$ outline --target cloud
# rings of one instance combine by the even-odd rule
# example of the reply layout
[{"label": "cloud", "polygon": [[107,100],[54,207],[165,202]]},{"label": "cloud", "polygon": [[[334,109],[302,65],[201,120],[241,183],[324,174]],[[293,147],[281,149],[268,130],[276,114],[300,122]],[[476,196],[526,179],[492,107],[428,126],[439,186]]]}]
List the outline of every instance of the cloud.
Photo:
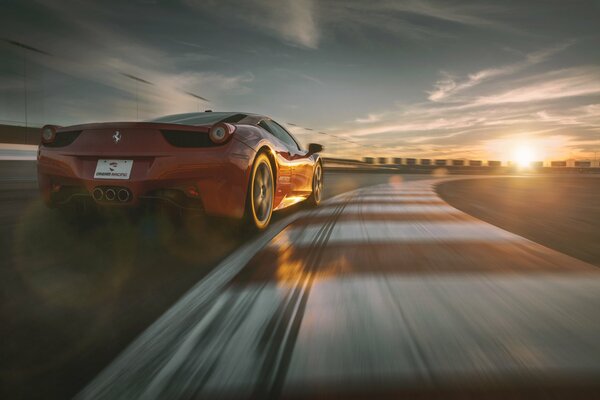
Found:
[{"label": "cloud", "polygon": [[276,2],[276,7],[273,2],[265,1],[260,1],[267,17],[260,22],[275,32],[280,34],[284,40],[309,48],[318,48],[319,34],[317,27],[315,12],[315,5],[313,0],[284,0]]},{"label": "cloud", "polygon": [[485,16],[504,10],[491,4],[480,4],[474,3],[452,4],[447,1],[435,1],[411,0],[402,2],[393,1],[383,2],[386,8],[397,11],[405,12],[460,24],[476,26],[497,27],[505,28],[505,26]]},{"label": "cloud", "polygon": [[382,117],[382,114],[377,114],[369,113],[366,118],[359,118],[355,119],[355,122],[362,123],[371,123],[380,121]]},{"label": "cloud", "polygon": [[[527,136],[531,137],[557,135],[569,138],[562,143],[573,147],[573,152],[583,157],[588,156],[591,147],[590,140],[600,143],[598,136],[600,132],[600,66],[582,66],[543,72],[533,73],[528,76],[515,79],[509,73],[494,75],[503,78],[497,85],[488,85],[480,89],[478,95],[461,95],[449,103],[432,101],[411,104],[378,114],[372,113],[355,121],[361,124],[339,129],[353,137],[384,145],[389,153],[404,154],[413,150],[413,156],[431,154],[442,149],[448,155],[454,156],[465,155],[465,150],[457,147],[452,151],[452,146],[466,145],[472,152],[497,157],[496,153],[490,152],[488,146],[494,138]],[[534,58],[538,60],[543,56],[536,54]]]},{"label": "cloud", "polygon": [[310,49],[315,49],[319,46],[320,32],[318,27],[317,8],[314,0],[249,0],[241,2],[221,0],[185,0],[186,5],[204,15],[211,15],[221,19],[224,14],[229,19],[234,19],[239,23],[250,25],[253,28],[275,37],[284,42],[292,45]]},{"label": "cloud", "polygon": [[291,80],[298,78],[302,78],[302,79],[321,86],[325,84],[322,80],[316,77],[299,71],[300,70],[278,67],[270,69],[275,73],[280,74]]},{"label": "cloud", "polygon": [[418,21],[413,17],[417,16],[452,24],[476,27],[508,30],[513,28],[496,20],[492,17],[503,10],[492,4],[449,4],[444,1],[380,1],[376,2],[354,1],[334,1],[320,2],[313,0],[249,0],[245,1],[211,0],[184,0],[185,4],[200,14],[218,17],[223,15],[278,39],[290,45],[308,49],[318,49],[323,36],[334,32],[351,33],[363,28],[382,30],[405,37],[418,39],[434,36],[451,36],[445,27],[432,24],[427,21]]},{"label": "cloud", "polygon": [[[49,19],[68,31],[68,36],[54,31],[46,32],[41,47],[51,49],[55,57],[35,56],[27,53],[30,65],[42,65],[46,75],[60,76],[47,89],[45,109],[55,111],[51,118],[63,123],[90,120],[103,120],[123,117],[123,110],[135,110],[139,106],[144,112],[139,115],[141,119],[162,114],[196,110],[199,102],[183,92],[197,93],[211,100],[213,105],[218,105],[223,97],[248,93],[255,76],[251,72],[225,73],[197,69],[203,62],[216,60],[213,56],[188,52],[173,56],[156,46],[137,40],[111,18],[97,17],[103,13],[111,13],[110,9],[94,3],[60,3],[48,1],[39,1]],[[151,87],[127,78],[123,75],[134,75],[152,83]],[[82,99],[81,93],[75,94],[75,86],[89,88]],[[60,104],[64,105],[61,110],[56,107]],[[129,119],[134,114],[128,111]],[[100,108],[94,104],[104,104]],[[191,43],[182,43],[188,47]]]},{"label": "cloud", "polygon": [[479,97],[474,101],[473,106],[502,104],[509,103],[537,102],[570,97],[594,95],[600,94],[600,67],[596,66],[589,67],[577,67],[546,73],[536,77],[536,82],[509,90],[502,93]]},{"label": "cloud", "polygon": [[388,0],[369,2],[362,0],[326,2],[320,7],[320,18],[323,22],[322,30],[339,32],[340,36],[350,34],[360,39],[368,35],[362,35],[362,30],[370,30],[386,32],[405,40],[426,40],[434,38],[454,38],[464,32],[464,28],[470,28],[488,30],[499,30],[503,32],[516,32],[514,26],[500,21],[498,17],[507,14],[507,6],[501,7],[491,2],[461,2],[413,0],[399,1]]},{"label": "cloud", "polygon": [[483,82],[491,79],[510,75],[545,61],[557,53],[564,50],[574,43],[571,41],[561,45],[528,54],[525,59],[519,62],[506,65],[501,67],[485,69],[468,75],[466,79],[459,81],[448,73],[443,71],[442,73],[443,77],[434,84],[434,90],[427,92],[429,94],[428,99],[432,101],[440,101],[465,90],[473,87]]}]

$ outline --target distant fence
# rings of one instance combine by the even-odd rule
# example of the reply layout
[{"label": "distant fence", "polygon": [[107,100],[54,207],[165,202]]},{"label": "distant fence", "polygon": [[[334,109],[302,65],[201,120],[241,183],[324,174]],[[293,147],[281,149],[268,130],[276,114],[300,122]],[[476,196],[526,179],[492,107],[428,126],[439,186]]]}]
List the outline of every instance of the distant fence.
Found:
[{"label": "distant fence", "polygon": [[600,168],[599,162],[590,160],[563,160],[551,161],[546,164],[542,161],[534,161],[525,166],[508,163],[504,164],[500,161],[496,160],[490,160],[486,161],[482,160],[452,159],[432,159],[426,158],[420,159],[408,157],[409,158],[402,158],[396,157],[392,158],[378,157],[364,157],[362,162],[371,165],[402,167],[472,167],[477,168],[481,167],[488,168],[528,169],[551,168]]},{"label": "distant fence", "polygon": [[440,159],[392,158],[386,159],[386,163],[379,163],[381,157],[366,157],[362,160],[343,159],[326,157],[322,159],[326,168],[333,171],[337,170],[341,171],[350,170],[360,172],[390,172],[430,174],[437,170],[442,170],[450,174],[506,174],[530,172],[535,173],[567,173],[571,172],[582,173],[600,173],[600,168],[593,161],[561,161],[551,162],[546,166],[541,162],[532,162],[528,169],[512,164],[503,165],[501,161],[493,160],[485,162],[481,160],[444,160]]}]

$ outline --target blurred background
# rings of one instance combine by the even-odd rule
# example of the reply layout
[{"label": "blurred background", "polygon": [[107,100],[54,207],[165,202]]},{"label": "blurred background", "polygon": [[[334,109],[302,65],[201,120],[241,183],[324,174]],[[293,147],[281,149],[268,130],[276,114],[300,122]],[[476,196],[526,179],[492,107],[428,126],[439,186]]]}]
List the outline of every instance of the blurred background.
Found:
[{"label": "blurred background", "polygon": [[[220,398],[377,398],[598,398],[600,375],[600,201],[600,3],[596,1],[464,1],[163,0],[101,1],[2,0],[0,18],[0,397],[9,399]],[[289,129],[303,145],[317,141],[325,146],[325,204],[315,211],[300,205],[275,215],[272,228],[263,233],[248,233],[237,222],[188,215],[162,207],[130,213],[94,212],[78,216],[44,208],[38,193],[35,161],[41,126],[110,121],[145,121],[167,114],[209,110],[254,112],[269,115]]]}]

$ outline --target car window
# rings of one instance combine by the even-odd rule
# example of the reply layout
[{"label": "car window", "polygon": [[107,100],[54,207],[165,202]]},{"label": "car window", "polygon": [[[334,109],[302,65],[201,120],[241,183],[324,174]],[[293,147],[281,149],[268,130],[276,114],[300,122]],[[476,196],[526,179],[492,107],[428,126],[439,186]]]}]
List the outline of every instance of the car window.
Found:
[{"label": "car window", "polygon": [[300,150],[300,147],[290,134],[282,127],[274,121],[270,120],[264,120],[259,123],[261,127],[269,132],[286,144],[292,149],[296,150]]},{"label": "car window", "polygon": [[189,125],[211,125],[220,122],[237,123],[247,117],[247,114],[239,113],[211,112],[206,112],[202,113],[193,113],[170,115],[151,120],[150,122],[159,122]]}]

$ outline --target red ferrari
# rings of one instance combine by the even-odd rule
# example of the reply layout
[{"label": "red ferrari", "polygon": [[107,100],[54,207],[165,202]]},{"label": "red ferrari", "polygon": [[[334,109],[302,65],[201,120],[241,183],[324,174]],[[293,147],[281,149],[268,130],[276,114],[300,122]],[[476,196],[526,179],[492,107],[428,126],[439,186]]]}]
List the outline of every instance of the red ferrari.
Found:
[{"label": "red ferrari", "polygon": [[319,154],[323,146],[311,143],[307,150],[302,148],[289,132],[279,124],[268,117],[254,114],[233,112],[204,112],[172,115],[145,122],[99,123],[62,127],[48,125],[42,128],[42,138],[38,153],[38,183],[44,202],[51,207],[58,207],[79,201],[90,201],[105,207],[134,207],[145,201],[163,201],[185,209],[200,209],[209,215],[243,218],[260,230],[268,226],[272,212],[305,200],[316,206],[321,200],[323,185],[323,167]]}]

